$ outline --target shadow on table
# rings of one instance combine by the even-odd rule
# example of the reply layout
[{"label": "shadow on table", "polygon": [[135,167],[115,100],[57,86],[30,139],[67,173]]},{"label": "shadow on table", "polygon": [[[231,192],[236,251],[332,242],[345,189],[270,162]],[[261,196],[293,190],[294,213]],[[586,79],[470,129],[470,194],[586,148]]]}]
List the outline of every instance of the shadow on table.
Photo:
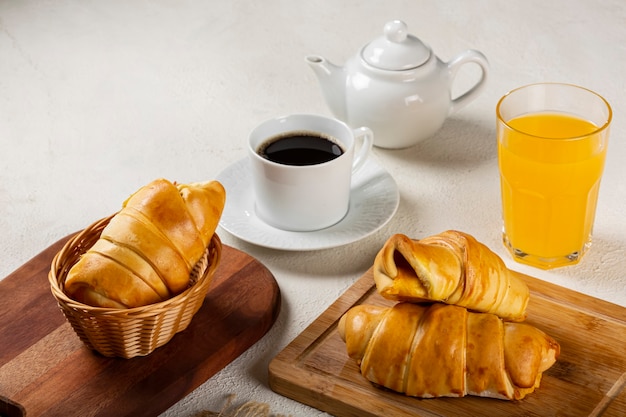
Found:
[{"label": "shadow on table", "polygon": [[472,166],[497,158],[497,151],[495,131],[495,126],[487,126],[484,122],[453,116],[446,120],[442,128],[433,136],[409,148],[396,150],[381,150],[385,153],[399,159],[422,164],[466,166]]}]

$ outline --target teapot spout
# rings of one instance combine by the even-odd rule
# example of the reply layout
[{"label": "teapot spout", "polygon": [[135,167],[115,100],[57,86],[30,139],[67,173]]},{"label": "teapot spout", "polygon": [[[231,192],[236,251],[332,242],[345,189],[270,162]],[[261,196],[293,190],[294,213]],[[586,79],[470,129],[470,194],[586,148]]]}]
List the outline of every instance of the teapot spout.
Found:
[{"label": "teapot spout", "polygon": [[323,57],[315,55],[309,55],[304,58],[316,75],[319,81],[323,96],[332,113],[340,120],[346,121],[347,115],[345,102],[346,86],[346,75],[343,68],[328,61]]}]

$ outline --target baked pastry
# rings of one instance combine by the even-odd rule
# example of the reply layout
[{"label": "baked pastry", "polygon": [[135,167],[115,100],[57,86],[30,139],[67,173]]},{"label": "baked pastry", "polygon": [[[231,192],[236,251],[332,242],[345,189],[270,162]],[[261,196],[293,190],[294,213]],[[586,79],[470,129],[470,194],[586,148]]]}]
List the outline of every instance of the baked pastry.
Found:
[{"label": "baked pastry", "polygon": [[364,377],[373,383],[407,395],[424,398],[443,397],[460,397],[471,395],[510,400],[521,399],[539,387],[543,372],[554,364],[560,352],[559,344],[552,338],[540,330],[528,324],[505,322],[493,314],[483,313],[473,313],[462,307],[438,303],[428,304],[398,303],[391,308],[369,305],[359,305],[352,308],[340,319],[338,330],[341,338],[345,341],[348,355],[356,360]]},{"label": "baked pastry", "polygon": [[513,321],[523,321],[526,317],[526,310],[529,298],[529,290],[525,282],[512,271],[508,269],[500,257],[470,235],[456,231],[448,231],[419,240],[414,240],[401,234],[391,236],[374,259],[373,276],[379,293],[385,298],[397,301],[420,302],[441,302],[465,307],[473,311],[492,313],[506,320]]},{"label": "baked pastry", "polygon": [[141,306],[165,300],[185,290],[188,286],[192,269],[203,255],[217,227],[225,202],[225,190],[218,181],[180,185],[176,185],[164,179],[157,179],[138,190],[125,201],[122,208],[109,222],[94,245],[88,250],[70,270],[66,278],[64,289],[67,295],[78,301],[89,305],[101,307],[128,308]]}]

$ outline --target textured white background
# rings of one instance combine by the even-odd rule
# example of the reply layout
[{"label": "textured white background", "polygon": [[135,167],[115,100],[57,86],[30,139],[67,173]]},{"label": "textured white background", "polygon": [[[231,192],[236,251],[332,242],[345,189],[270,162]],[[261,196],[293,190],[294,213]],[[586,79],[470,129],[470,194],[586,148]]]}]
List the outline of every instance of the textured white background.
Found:
[{"label": "textured white background", "polygon": [[[283,294],[282,312],[275,326],[258,344],[163,415],[185,416],[202,409],[220,409],[228,393],[239,393],[239,400],[253,399],[268,402],[276,413],[311,416],[324,414],[273,393],[267,386],[267,366],[271,359],[365,271],[388,236],[398,231],[418,238],[452,228],[468,231],[503,256],[509,267],[626,307],[626,220],[626,124],[626,4],[621,0],[404,1],[400,0],[357,1],[319,0],[301,2],[282,0],[251,1],[97,0],[14,1],[0,0],[0,277],[6,276],[55,241],[118,209],[122,201],[140,186],[159,176],[182,182],[210,179],[244,155],[246,134],[259,122],[274,116],[298,112],[329,114],[313,73],[304,62],[304,55],[315,53],[341,64],[365,43],[381,34],[384,22],[400,17],[445,62],[469,47],[482,51],[490,59],[491,73],[486,91],[474,102],[450,118],[434,137],[406,151],[375,150],[373,157],[391,173],[400,186],[401,200],[398,213],[383,231],[343,248],[305,253],[282,252],[248,245],[222,232],[223,241],[260,259],[275,275]],[[598,208],[593,247],[580,265],[545,272],[515,264],[505,252],[500,237],[500,198],[495,144],[494,109],[499,96],[516,86],[541,81],[571,82],[593,89],[608,99],[614,111],[611,139]],[[459,77],[452,90],[463,91],[477,76],[470,65]]]}]

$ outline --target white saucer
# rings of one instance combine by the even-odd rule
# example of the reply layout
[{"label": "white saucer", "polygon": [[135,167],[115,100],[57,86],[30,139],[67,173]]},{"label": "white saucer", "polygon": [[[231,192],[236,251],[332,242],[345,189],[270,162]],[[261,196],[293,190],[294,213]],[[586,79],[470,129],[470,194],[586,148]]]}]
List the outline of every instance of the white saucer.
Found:
[{"label": "white saucer", "polygon": [[294,232],[277,229],[265,223],[256,216],[253,191],[251,187],[250,173],[247,157],[230,165],[215,178],[222,183],[226,190],[226,204],[219,224],[222,229],[244,241],[264,247],[293,251],[317,250],[335,247],[351,243],[373,234],[385,225],[394,216],[399,204],[399,191],[392,176],[372,160],[368,160],[362,168],[352,178],[351,199],[348,214],[338,223],[322,230],[307,232]]}]

